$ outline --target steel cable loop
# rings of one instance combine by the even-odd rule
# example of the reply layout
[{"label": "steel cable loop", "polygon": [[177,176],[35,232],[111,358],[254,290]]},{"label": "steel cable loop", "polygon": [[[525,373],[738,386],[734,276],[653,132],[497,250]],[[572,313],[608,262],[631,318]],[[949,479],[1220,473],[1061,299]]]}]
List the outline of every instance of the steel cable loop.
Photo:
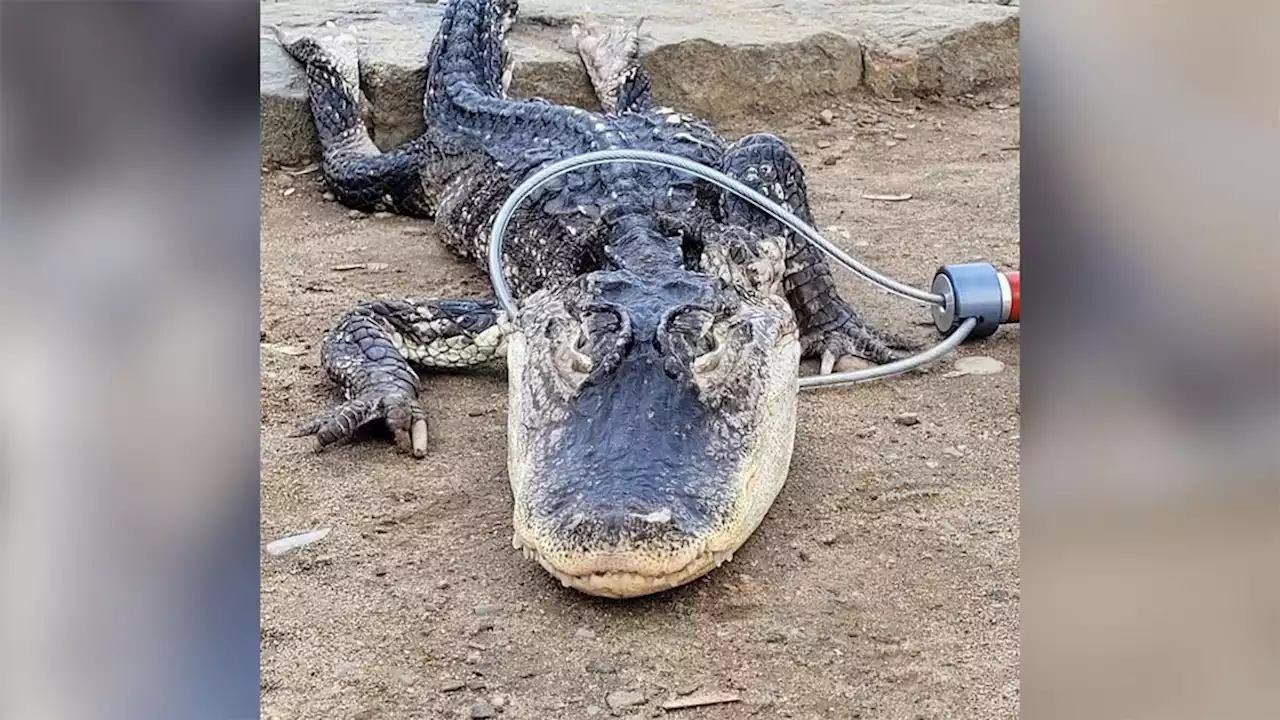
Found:
[{"label": "steel cable loop", "polygon": [[[549,181],[576,169],[615,162],[630,162],[683,171],[738,195],[812,242],[847,269],[899,296],[925,304],[943,306],[946,301],[942,295],[917,289],[894,280],[857,261],[782,206],[744,184],[714,169],[682,157],[647,150],[612,149],[591,152],[560,160],[541,169],[522,182],[499,210],[491,230],[488,252],[489,275],[496,294],[511,322],[517,317],[518,307],[505,277],[502,256],[506,231],[515,213],[526,199]],[[900,374],[937,359],[958,347],[977,324],[975,319],[967,319],[942,342],[909,358],[863,370],[805,377],[800,380],[801,388],[847,384]]]}]

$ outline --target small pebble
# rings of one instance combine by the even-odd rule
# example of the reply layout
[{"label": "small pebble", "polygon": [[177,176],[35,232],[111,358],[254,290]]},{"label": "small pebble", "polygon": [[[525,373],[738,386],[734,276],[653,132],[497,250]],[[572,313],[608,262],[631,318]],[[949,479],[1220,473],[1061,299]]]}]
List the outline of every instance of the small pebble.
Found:
[{"label": "small pebble", "polygon": [[373,214],[373,217],[377,219],[387,219],[393,217],[392,213],[384,211],[378,211]]},{"label": "small pebble", "polygon": [[892,148],[897,146],[898,142],[899,141],[892,140],[888,140],[885,144],[887,148]]},{"label": "small pebble", "polygon": [[347,215],[350,219],[357,220],[366,217],[365,213],[359,210],[351,209],[353,210],[348,211]]},{"label": "small pebble", "polygon": [[932,469],[936,469],[939,467],[939,463],[937,461],[929,460],[924,463],[927,468]]},{"label": "small pebble", "polygon": [[904,426],[913,426],[921,423],[917,413],[903,413],[894,418],[896,424]]},{"label": "small pebble", "polygon": [[828,109],[824,109],[819,113],[818,118],[819,122],[824,125],[830,125],[834,122],[835,116],[834,112]]},{"label": "small pebble", "polygon": [[296,192],[296,188],[292,187],[289,187],[282,191],[283,196],[287,197],[292,195]]},{"label": "small pebble", "polygon": [[595,716],[600,714],[601,710],[600,706],[592,705],[588,705],[585,710],[588,716]]},{"label": "small pebble", "polygon": [[475,615],[484,617],[498,615],[501,611],[501,606],[496,604],[490,604],[486,603],[477,605],[473,608]]},{"label": "small pebble", "polygon": [[841,158],[841,155],[828,155],[822,159],[822,164],[826,166],[832,166],[838,163]]},{"label": "small pebble", "polygon": [[495,710],[491,704],[482,699],[475,702],[472,706],[470,712],[470,717],[474,719],[479,719],[492,718],[495,714]]},{"label": "small pebble", "polygon": [[335,195],[331,192],[326,191],[322,195],[322,199],[329,202],[334,202],[336,199]]},{"label": "small pebble", "polygon": [[593,639],[597,636],[593,631],[587,628],[579,628],[575,633],[576,639],[589,640]]},{"label": "small pebble", "polygon": [[952,457],[960,458],[964,456],[963,451],[956,447],[949,446],[943,449],[943,453]]},{"label": "small pebble", "polygon": [[830,148],[832,145],[831,141],[821,140],[816,142],[816,146],[820,149]]},{"label": "small pebble", "polygon": [[620,690],[609,693],[606,697],[606,702],[610,708],[615,710],[640,705],[644,703],[646,699],[643,694],[635,691]]},{"label": "small pebble", "polygon": [[617,667],[605,660],[594,660],[587,664],[586,669],[588,672],[596,674],[615,674],[617,671]]},{"label": "small pebble", "polygon": [[436,583],[436,589],[442,590],[446,589],[450,587],[450,583],[446,580],[442,580]]},{"label": "small pebble", "polygon": [[500,712],[506,707],[506,698],[501,695],[495,695],[490,700],[491,705]]},{"label": "small pebble", "polygon": [[834,545],[837,540],[836,536],[834,534],[830,534],[822,537],[820,539],[821,544],[828,546]]},{"label": "small pebble", "polygon": [[899,133],[894,133],[892,137],[896,140],[903,141],[907,140],[909,138],[905,134]]}]

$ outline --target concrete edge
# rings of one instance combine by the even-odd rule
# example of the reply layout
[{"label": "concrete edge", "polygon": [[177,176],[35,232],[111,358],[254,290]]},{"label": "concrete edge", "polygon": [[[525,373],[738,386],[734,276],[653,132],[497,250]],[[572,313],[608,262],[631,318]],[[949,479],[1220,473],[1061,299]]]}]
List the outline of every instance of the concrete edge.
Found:
[{"label": "concrete edge", "polygon": [[[653,78],[655,95],[662,103],[698,115],[713,123],[854,98],[861,93],[887,98],[957,96],[987,88],[1016,87],[1020,81],[1020,18],[1016,13],[1000,20],[978,22],[927,43],[911,46],[876,38],[859,38],[837,31],[820,31],[796,41],[729,45],[697,37],[646,49],[641,58]],[[319,159],[319,149],[300,69],[292,79],[262,78],[260,105],[262,162],[267,165],[300,165]],[[386,151],[420,134],[424,128],[420,103],[425,77],[425,56],[421,67],[362,67],[362,78],[371,107],[370,126],[376,143]],[[516,65],[511,91],[516,97],[541,97],[555,102],[595,108],[588,79],[576,55],[540,46]],[[270,63],[277,68],[292,62],[273,40],[262,40],[263,67]]]}]

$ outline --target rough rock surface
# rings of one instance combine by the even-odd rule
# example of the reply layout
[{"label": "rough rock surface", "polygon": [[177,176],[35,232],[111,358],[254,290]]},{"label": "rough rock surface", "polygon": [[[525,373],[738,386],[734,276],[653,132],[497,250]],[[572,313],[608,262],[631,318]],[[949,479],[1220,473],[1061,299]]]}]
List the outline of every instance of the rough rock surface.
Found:
[{"label": "rough rock surface", "polygon": [[[665,102],[717,122],[850,95],[863,88],[882,96],[960,94],[988,84],[1016,84],[1019,78],[1019,10],[1005,2],[856,0],[621,0],[588,3],[581,0],[522,0],[520,17],[510,36],[516,63],[512,91],[517,96],[540,96],[559,102],[594,108],[589,82],[573,50],[569,27],[588,8],[602,20],[644,18],[642,55],[654,79],[655,94]],[[328,21],[351,28],[360,41],[363,87],[370,104],[371,129],[376,143],[385,149],[399,145],[423,131],[421,101],[427,52],[442,12],[439,4],[397,0],[281,0],[261,3],[260,82],[263,161],[269,163],[299,163],[315,158],[318,149],[308,110],[302,73],[265,29],[274,25],[290,33],[318,27]]]}]

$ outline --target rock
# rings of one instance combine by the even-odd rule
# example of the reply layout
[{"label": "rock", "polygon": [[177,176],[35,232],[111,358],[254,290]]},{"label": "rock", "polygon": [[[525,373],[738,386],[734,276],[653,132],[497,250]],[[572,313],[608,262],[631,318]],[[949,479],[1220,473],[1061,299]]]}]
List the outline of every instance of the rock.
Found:
[{"label": "rock", "polygon": [[829,125],[833,124],[835,117],[834,113],[829,109],[824,109],[819,113],[818,118],[819,122],[823,125]]},{"label": "rock", "polygon": [[984,85],[1016,82],[1020,76],[1020,17],[1018,9],[1000,5],[975,3],[937,4],[910,3],[862,7],[849,15],[858,19],[868,29],[863,38],[865,45],[865,84],[875,95],[892,98],[907,95],[931,95],[958,96]]},{"label": "rock", "polygon": [[909,413],[903,413],[894,418],[894,422],[899,425],[906,426],[914,426],[919,424],[920,420],[917,413],[907,412]]},{"label": "rock", "polygon": [[473,611],[476,616],[486,617],[499,615],[502,609],[501,605],[485,603],[474,606]]},{"label": "rock", "polygon": [[606,703],[612,709],[617,710],[644,704],[646,699],[644,694],[634,691],[620,690],[609,693],[606,697]]},{"label": "rock", "polygon": [[336,200],[336,196],[331,192],[327,191],[322,194],[322,200],[329,202],[333,202]]},{"label": "rock", "polygon": [[595,639],[596,635],[593,631],[588,628],[578,628],[575,633],[575,638],[582,640],[590,640]]},{"label": "rock", "polygon": [[959,458],[964,457],[964,452],[958,448],[953,446],[949,446],[944,448],[942,452],[947,455],[952,457]]},{"label": "rock", "polygon": [[352,716],[352,720],[374,720],[377,716],[377,711],[371,708],[367,708],[357,712]]},{"label": "rock", "polygon": [[506,700],[505,696],[499,695],[495,695],[490,700],[491,705],[493,706],[495,710],[502,712],[506,705]]},{"label": "rock", "polygon": [[943,375],[948,378],[970,375],[985,375],[998,374],[1004,370],[1005,364],[997,359],[985,356],[971,356],[957,359],[953,366],[953,370]]},{"label": "rock", "polygon": [[617,670],[616,666],[605,660],[593,660],[586,665],[586,670],[591,673],[598,674],[615,674]]},{"label": "rock", "polygon": [[494,707],[484,699],[479,699],[471,706],[470,713],[470,717],[476,720],[495,717],[496,713]]},{"label": "rock", "polygon": [[393,213],[385,211],[378,211],[372,214],[375,219],[388,219],[394,217]]},{"label": "rock", "polygon": [[441,580],[436,583],[436,589],[441,590],[449,589],[450,585],[449,581],[445,580]]},{"label": "rock", "polygon": [[837,153],[836,155],[829,155],[823,158],[822,164],[826,166],[832,166],[838,163],[841,158]]},{"label": "rock", "polygon": [[585,709],[586,714],[589,716],[595,716],[601,714],[601,707],[594,705],[588,705]]},{"label": "rock", "polygon": [[365,213],[359,210],[352,209],[347,212],[347,217],[353,220],[357,220],[362,219],[366,217]]},{"label": "rock", "polygon": [[830,141],[820,140],[815,143],[817,148],[822,149],[826,149],[831,147],[832,143]]},{"label": "rock", "polygon": [[[1019,81],[1019,9],[1000,5],[953,3],[840,3],[782,0],[741,22],[732,22],[731,4],[718,13],[684,0],[649,0],[643,3],[611,3],[607,15],[630,21],[646,16],[642,58],[652,77],[654,95],[668,105],[718,124],[744,114],[780,111],[853,95],[864,81],[869,88],[880,95],[962,93],[986,83]],[[290,37],[314,32],[333,19],[356,36],[371,136],[386,151],[423,133],[422,103],[428,50],[443,14],[440,4],[386,0],[313,0],[305,3],[260,3],[260,112],[263,163],[301,165],[320,155],[303,72],[266,28],[277,25]],[[581,2],[565,0],[523,0],[509,43],[515,61],[511,91],[515,97],[540,97],[585,108],[598,107],[581,63],[569,42],[569,24],[580,20]]]}]

